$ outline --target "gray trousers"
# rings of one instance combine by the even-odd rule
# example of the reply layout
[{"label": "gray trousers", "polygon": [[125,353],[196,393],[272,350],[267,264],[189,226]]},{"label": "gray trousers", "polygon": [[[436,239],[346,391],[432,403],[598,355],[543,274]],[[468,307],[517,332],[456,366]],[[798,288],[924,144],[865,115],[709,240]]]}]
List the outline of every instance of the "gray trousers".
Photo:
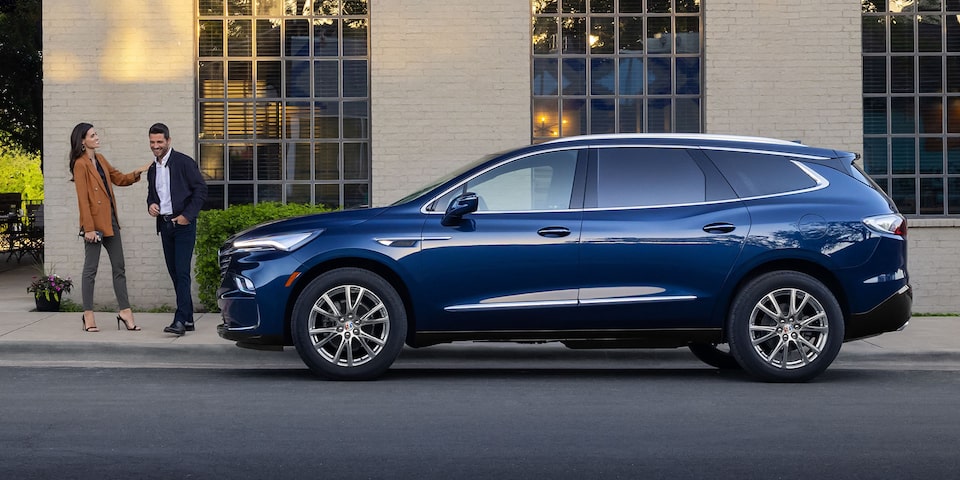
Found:
[{"label": "gray trousers", "polygon": [[110,237],[104,237],[101,243],[84,243],[84,251],[85,255],[81,281],[82,305],[84,310],[93,310],[94,287],[100,259],[101,247],[107,250],[112,269],[113,287],[120,310],[130,308],[125,273],[125,263],[119,226],[114,218],[113,222],[114,236]]}]

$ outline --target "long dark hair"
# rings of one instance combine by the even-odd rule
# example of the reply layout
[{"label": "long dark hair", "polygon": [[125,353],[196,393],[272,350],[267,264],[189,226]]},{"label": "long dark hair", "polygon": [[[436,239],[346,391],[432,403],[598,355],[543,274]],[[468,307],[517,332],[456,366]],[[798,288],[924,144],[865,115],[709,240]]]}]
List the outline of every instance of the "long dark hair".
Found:
[{"label": "long dark hair", "polygon": [[76,160],[85,153],[83,142],[87,133],[93,126],[92,124],[81,122],[76,125],[71,133],[70,140],[71,147],[70,154],[69,169],[71,176],[70,181],[73,181],[73,173]]}]

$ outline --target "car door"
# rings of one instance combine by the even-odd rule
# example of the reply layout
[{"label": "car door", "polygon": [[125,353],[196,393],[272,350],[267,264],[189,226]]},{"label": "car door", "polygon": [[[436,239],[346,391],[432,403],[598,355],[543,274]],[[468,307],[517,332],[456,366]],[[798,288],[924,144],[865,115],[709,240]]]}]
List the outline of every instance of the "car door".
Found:
[{"label": "car door", "polygon": [[720,291],[740,252],[750,227],[749,215],[728,184],[699,151],[682,148],[654,147],[619,147],[592,149],[588,172],[580,256],[582,280],[578,298],[583,310],[584,328],[692,328],[717,327],[709,321]]},{"label": "car door", "polygon": [[[581,224],[581,212],[586,149],[561,149],[506,161],[450,190],[438,201],[437,214],[429,214],[423,230],[422,249],[413,259],[410,270],[416,278],[417,327],[421,331],[465,331],[517,330],[549,327],[552,316],[574,311],[577,303],[577,255]],[[445,205],[467,191],[478,196],[478,210],[465,216],[454,226],[444,226],[441,222]]]}]

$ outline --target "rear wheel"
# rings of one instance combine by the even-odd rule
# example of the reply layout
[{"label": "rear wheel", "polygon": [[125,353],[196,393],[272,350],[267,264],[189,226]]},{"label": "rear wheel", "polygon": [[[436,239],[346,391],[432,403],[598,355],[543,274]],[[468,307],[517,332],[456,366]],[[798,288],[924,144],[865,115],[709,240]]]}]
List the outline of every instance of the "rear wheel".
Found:
[{"label": "rear wheel", "polygon": [[292,332],[295,347],[301,358],[312,371],[326,378],[340,380],[366,380],[382,375],[396,359],[402,348],[406,331],[406,314],[401,298],[389,283],[374,273],[357,268],[343,268],[330,271],[311,281],[298,298],[293,309]]},{"label": "rear wheel", "polygon": [[761,380],[773,382],[801,382],[810,380],[826,370],[838,354],[844,337],[844,322],[839,304],[831,291],[821,282],[806,274],[788,271],[767,273],[749,282],[736,296],[727,323],[727,331],[731,352],[738,362],[748,372]]},{"label": "rear wheel", "polygon": [[688,346],[692,353],[700,360],[709,365],[722,370],[726,370],[741,369],[740,365],[729,351],[729,346],[726,344],[695,343]]}]

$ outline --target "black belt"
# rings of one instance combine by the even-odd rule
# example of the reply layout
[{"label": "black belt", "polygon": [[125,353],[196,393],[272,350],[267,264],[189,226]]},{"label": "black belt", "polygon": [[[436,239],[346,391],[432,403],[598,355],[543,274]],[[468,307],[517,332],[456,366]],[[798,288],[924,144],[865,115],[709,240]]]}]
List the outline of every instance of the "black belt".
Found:
[{"label": "black belt", "polygon": [[165,222],[169,222],[173,220],[177,215],[176,215],[170,214],[172,215],[161,215],[162,220]]}]

